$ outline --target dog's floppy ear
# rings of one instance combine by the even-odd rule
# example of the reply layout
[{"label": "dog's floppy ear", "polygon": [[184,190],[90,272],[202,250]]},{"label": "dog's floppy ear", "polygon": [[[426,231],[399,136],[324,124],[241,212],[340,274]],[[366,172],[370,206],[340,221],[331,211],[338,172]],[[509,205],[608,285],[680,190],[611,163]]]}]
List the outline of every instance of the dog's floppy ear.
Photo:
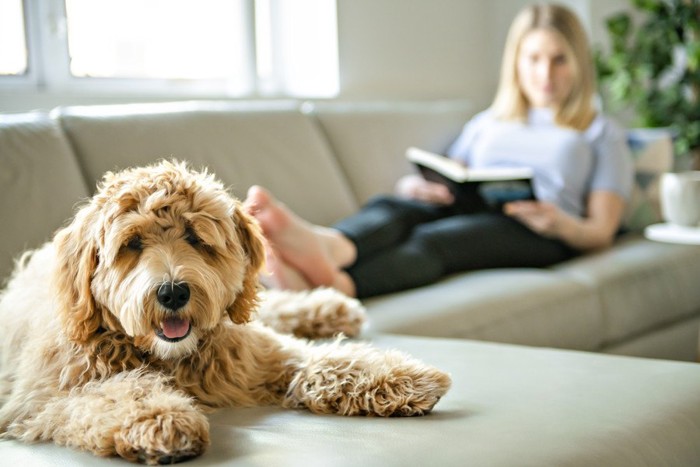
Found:
[{"label": "dog's floppy ear", "polygon": [[239,324],[245,323],[250,319],[250,315],[257,305],[257,299],[259,283],[258,275],[264,263],[265,253],[262,233],[257,221],[243,211],[239,203],[237,203],[233,219],[248,262],[245,273],[242,290],[234,302],[227,310],[233,322]]},{"label": "dog's floppy ear", "polygon": [[91,291],[91,280],[98,263],[96,239],[94,234],[90,232],[95,222],[95,209],[91,204],[78,211],[71,224],[57,232],[53,240],[57,261],[54,280],[58,301],[59,312],[67,337],[71,340],[78,343],[85,343],[98,329],[100,325],[100,317],[96,309],[96,304]]}]

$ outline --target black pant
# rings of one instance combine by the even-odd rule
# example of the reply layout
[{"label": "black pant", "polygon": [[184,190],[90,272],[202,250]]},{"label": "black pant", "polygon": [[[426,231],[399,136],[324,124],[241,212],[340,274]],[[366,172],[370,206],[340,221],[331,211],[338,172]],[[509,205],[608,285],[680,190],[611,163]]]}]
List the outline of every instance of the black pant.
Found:
[{"label": "black pant", "polygon": [[356,214],[341,221],[334,226],[356,245],[358,253],[356,262],[346,269],[355,284],[358,298],[363,298],[407,289],[432,283],[448,274],[470,270],[505,267],[545,267],[573,257],[577,252],[560,241],[542,237],[512,218],[500,213],[487,212],[471,213],[461,211],[455,207],[436,206],[416,201],[387,196],[373,198]]}]

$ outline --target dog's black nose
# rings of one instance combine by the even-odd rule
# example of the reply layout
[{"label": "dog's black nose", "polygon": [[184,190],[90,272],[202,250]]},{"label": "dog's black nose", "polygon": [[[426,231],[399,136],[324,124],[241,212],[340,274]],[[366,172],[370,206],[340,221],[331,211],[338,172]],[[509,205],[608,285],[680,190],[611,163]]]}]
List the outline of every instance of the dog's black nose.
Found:
[{"label": "dog's black nose", "polygon": [[189,301],[190,295],[190,290],[187,284],[183,282],[178,283],[168,282],[164,282],[159,288],[157,292],[157,298],[159,303],[163,306],[171,310],[175,311],[181,308]]}]

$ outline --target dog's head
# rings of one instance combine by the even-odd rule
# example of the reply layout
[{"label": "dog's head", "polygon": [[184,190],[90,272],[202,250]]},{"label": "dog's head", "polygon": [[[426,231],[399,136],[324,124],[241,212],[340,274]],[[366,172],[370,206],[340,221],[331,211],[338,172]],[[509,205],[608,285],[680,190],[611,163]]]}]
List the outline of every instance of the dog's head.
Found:
[{"label": "dog's head", "polygon": [[94,335],[106,331],[121,331],[132,337],[136,346],[162,359],[183,357],[194,351],[200,339],[228,317],[236,323],[245,323],[255,305],[257,290],[257,275],[264,259],[262,237],[257,224],[210,174],[190,170],[184,163],[164,162],[153,166],[106,174],[95,195],[76,215],[71,223],[55,235],[54,243],[57,254],[56,284],[62,321],[68,338],[79,344],[88,342]]}]

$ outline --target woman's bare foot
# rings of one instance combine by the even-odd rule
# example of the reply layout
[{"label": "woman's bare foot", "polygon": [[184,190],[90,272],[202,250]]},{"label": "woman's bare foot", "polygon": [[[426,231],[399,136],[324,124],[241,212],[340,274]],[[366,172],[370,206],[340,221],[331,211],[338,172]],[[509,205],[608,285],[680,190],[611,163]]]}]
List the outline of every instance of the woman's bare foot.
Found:
[{"label": "woman's bare foot", "polygon": [[271,248],[266,248],[266,257],[265,268],[260,274],[260,282],[267,288],[296,291],[307,290],[313,288],[300,272],[285,263],[275,253]]},{"label": "woman's bare foot", "polygon": [[350,248],[355,248],[347,239],[343,240],[340,236],[330,229],[315,226],[300,218],[273,197],[271,193],[259,186],[254,186],[249,189],[244,205],[247,211],[257,219],[271,247],[275,251],[282,262],[301,273],[311,286],[332,286],[337,280],[340,269],[337,258],[345,259],[353,256],[348,252],[340,245],[335,244],[345,242],[350,243]]}]

